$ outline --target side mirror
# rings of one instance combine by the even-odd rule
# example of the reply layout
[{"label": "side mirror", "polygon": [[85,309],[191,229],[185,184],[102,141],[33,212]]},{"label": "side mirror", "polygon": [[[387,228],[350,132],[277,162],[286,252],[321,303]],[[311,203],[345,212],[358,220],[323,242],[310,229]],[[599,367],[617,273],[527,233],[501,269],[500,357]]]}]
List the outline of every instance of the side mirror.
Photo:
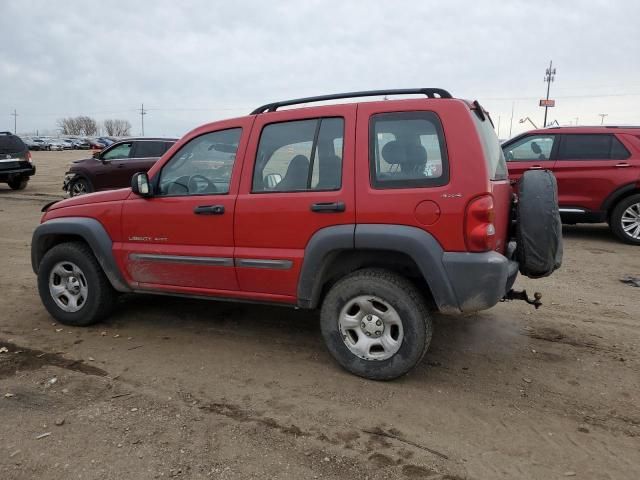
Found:
[{"label": "side mirror", "polygon": [[100,157],[100,153],[102,152],[98,151],[95,151],[92,156],[95,159],[99,159]]},{"label": "side mirror", "polygon": [[133,193],[143,197],[151,197],[151,190],[147,173],[143,172],[140,172],[133,175],[131,181],[131,186]]},{"label": "side mirror", "polygon": [[272,189],[276,187],[282,180],[282,176],[281,175],[276,173],[271,173],[273,174],[268,174],[264,179],[264,184],[268,189]]}]

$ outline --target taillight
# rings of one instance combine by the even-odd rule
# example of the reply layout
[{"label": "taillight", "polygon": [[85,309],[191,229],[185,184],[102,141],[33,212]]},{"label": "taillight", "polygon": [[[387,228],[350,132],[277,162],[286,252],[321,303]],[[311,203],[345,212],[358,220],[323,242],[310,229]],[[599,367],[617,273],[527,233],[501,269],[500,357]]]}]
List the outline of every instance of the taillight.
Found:
[{"label": "taillight", "polygon": [[31,152],[29,151],[27,151],[26,158],[27,159],[29,163],[33,163],[32,158]]},{"label": "taillight", "polygon": [[484,252],[496,249],[496,232],[494,224],[495,213],[493,199],[491,195],[485,195],[474,199],[467,206],[465,218],[465,241],[468,251],[475,252]]}]

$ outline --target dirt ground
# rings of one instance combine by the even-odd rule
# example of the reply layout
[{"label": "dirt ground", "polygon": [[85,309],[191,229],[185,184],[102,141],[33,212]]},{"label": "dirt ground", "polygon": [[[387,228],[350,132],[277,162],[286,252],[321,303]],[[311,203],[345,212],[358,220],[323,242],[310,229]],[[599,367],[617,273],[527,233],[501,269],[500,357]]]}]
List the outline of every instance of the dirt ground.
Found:
[{"label": "dirt ground", "polygon": [[603,225],[565,227],[565,263],[561,270],[547,280],[518,280],[517,285],[543,292],[544,307],[537,311],[522,302],[500,304],[488,312],[458,317],[436,316],[434,340],[424,361],[407,377],[388,383],[366,381],[340,370],[324,350],[316,314],[291,309],[149,296],[124,296],[110,321],[90,328],[70,328],[55,324],[40,303],[29,258],[31,232],[39,220],[42,205],[61,196],[62,179],[67,162],[87,152],[35,152],[38,173],[21,193],[0,184],[0,250],[4,268],[0,269],[0,346],[8,350],[0,355],[0,479],[150,479],[161,478],[388,479],[640,479],[640,290],[618,281],[625,274],[640,275],[640,249],[617,242]]}]

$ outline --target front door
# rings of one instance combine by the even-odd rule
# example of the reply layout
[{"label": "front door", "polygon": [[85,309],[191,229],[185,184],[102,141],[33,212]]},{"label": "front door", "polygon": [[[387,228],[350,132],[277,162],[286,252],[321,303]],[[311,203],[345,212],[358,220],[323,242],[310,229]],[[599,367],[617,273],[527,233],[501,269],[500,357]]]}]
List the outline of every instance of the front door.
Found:
[{"label": "front door", "polygon": [[537,134],[524,137],[507,146],[504,147],[504,152],[507,163],[510,180],[517,182],[525,171],[541,169],[552,170],[555,162],[556,140],[556,135],[550,134]]},{"label": "front door", "polygon": [[314,234],[325,227],[355,223],[354,165],[355,105],[336,105],[296,111],[275,112],[257,116],[248,148],[242,181],[236,207],[235,239],[236,245],[236,268],[240,289],[245,292],[263,293],[265,299],[293,303],[296,299],[297,285],[306,247]]},{"label": "front door", "polygon": [[101,163],[95,168],[94,187],[97,190],[116,188],[120,186],[128,186],[127,180],[123,183],[125,165],[131,158],[133,142],[125,142],[113,145],[99,155],[98,161]]},{"label": "front door", "polygon": [[122,215],[123,223],[123,240],[118,257],[124,265],[128,279],[138,290],[161,290],[195,294],[232,295],[238,288],[233,259],[234,240],[233,235],[234,212],[244,149],[252,118],[225,123],[214,130],[201,130],[185,141],[172,157],[151,171],[154,195],[150,198],[142,198],[133,194],[124,204]]}]

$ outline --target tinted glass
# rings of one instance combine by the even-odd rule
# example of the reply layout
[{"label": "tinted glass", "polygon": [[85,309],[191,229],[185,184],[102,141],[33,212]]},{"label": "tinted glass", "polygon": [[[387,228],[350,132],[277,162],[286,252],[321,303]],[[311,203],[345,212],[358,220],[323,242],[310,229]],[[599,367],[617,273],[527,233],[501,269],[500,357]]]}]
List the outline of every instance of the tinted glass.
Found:
[{"label": "tinted glass", "polygon": [[27,149],[23,141],[18,137],[14,135],[0,135],[0,153],[5,154],[21,153]]},{"label": "tinted glass", "polygon": [[503,147],[505,156],[508,161],[542,161],[550,159],[555,139],[555,135],[537,135],[525,137],[507,146]]},{"label": "tinted glass", "polygon": [[101,158],[105,160],[124,159],[129,158],[130,153],[132,145],[132,143],[126,143],[120,144],[115,146],[102,155]]},{"label": "tinted glass", "polygon": [[504,155],[495,131],[493,126],[487,118],[483,120],[474,114],[473,116],[482,144],[485,157],[489,171],[490,178],[493,180],[504,180],[508,178],[508,173]]},{"label": "tinted glass", "polygon": [[630,153],[617,137],[613,136],[612,138],[611,159],[618,159],[616,160],[627,159],[630,155]]},{"label": "tinted glass", "polygon": [[191,140],[177,151],[162,169],[159,181],[159,195],[167,195],[223,194],[228,193],[232,172],[241,135],[242,129],[236,128],[202,135]]},{"label": "tinted glass", "polygon": [[165,142],[161,141],[156,141],[147,140],[143,141],[136,141],[135,157],[137,158],[160,157],[166,150],[165,146]]},{"label": "tinted glass", "polygon": [[612,136],[604,134],[602,135],[594,135],[568,134],[563,136],[563,140],[559,150],[559,159],[563,160],[610,159],[610,153],[612,141]]},{"label": "tinted glass", "polygon": [[332,190],[340,188],[342,167],[344,126],[343,118],[326,118],[269,124],[263,128],[257,154],[253,180],[253,192],[273,192],[319,190]]},{"label": "tinted glass", "polygon": [[448,182],[448,165],[443,131],[438,117],[433,112],[405,112],[374,115],[371,120],[370,156],[373,186],[380,188],[402,188],[443,185]]}]

